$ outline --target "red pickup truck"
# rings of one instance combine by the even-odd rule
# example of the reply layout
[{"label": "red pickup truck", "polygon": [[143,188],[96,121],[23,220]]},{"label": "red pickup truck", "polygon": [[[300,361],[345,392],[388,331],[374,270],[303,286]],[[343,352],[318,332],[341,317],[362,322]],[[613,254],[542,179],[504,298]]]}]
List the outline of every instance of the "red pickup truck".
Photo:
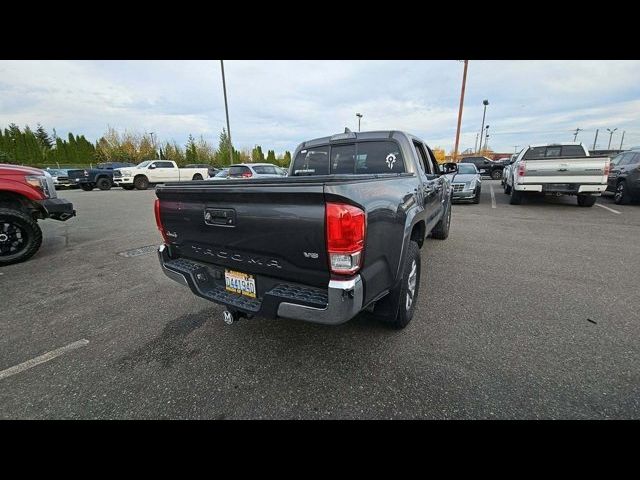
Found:
[{"label": "red pickup truck", "polygon": [[50,218],[64,222],[76,214],[72,204],[64,199],[58,198],[51,175],[40,169],[13,165],[0,164],[0,267],[26,260],[36,253],[42,243],[42,232],[36,220]]}]

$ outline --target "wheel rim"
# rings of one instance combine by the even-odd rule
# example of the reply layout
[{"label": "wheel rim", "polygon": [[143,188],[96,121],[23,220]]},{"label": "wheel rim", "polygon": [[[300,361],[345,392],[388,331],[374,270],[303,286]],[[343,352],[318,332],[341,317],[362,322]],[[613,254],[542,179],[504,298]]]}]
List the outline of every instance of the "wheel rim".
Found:
[{"label": "wheel rim", "polygon": [[0,224],[0,256],[4,256],[15,255],[27,247],[27,238],[24,231],[21,228],[14,224],[4,222]]},{"label": "wheel rim", "polygon": [[411,270],[408,277],[407,293],[406,300],[406,311],[410,310],[410,309],[413,304],[415,293],[416,288],[417,272],[417,264],[414,258],[412,263]]},{"label": "wheel rim", "polygon": [[623,183],[619,183],[616,189],[615,195],[615,199],[619,201],[620,200],[622,199],[624,192],[624,185]]}]

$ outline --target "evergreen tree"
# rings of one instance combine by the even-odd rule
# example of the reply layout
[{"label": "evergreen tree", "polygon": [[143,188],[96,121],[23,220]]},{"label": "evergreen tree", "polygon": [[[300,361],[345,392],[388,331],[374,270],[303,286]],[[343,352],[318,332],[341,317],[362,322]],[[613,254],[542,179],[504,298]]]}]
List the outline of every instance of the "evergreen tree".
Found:
[{"label": "evergreen tree", "polygon": [[194,138],[190,133],[187,143],[185,147],[185,158],[188,163],[198,163],[198,151],[196,143]]},{"label": "evergreen tree", "polygon": [[37,125],[37,129],[35,134],[40,144],[43,148],[48,150],[52,148],[52,143],[51,139],[48,134],[39,122]]},{"label": "evergreen tree", "polygon": [[251,154],[252,160],[252,162],[258,163],[263,162],[265,162],[265,157],[263,152],[261,148],[262,147],[258,145],[253,149]]},{"label": "evergreen tree", "polygon": [[266,158],[266,162],[269,163],[276,164],[277,162],[274,150],[268,150],[268,153]]},{"label": "evergreen tree", "polygon": [[282,163],[282,165],[280,166],[287,167],[290,165],[291,161],[291,152],[289,151],[285,151]]},{"label": "evergreen tree", "polygon": [[[230,165],[230,153],[232,146],[228,135],[224,127],[220,134],[219,139],[219,144],[215,158],[216,158],[216,164],[221,165]],[[237,162],[236,157],[236,152],[234,150],[233,154],[234,158],[233,162]],[[237,156],[239,159],[239,151]]]}]

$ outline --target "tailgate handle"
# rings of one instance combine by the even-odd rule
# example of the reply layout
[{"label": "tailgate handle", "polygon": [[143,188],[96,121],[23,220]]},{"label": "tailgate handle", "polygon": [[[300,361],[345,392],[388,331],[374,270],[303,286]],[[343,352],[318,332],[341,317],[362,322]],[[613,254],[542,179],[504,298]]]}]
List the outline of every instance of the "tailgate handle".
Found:
[{"label": "tailgate handle", "polygon": [[204,214],[204,220],[207,225],[220,226],[236,226],[236,212],[232,209],[222,209],[206,208]]}]

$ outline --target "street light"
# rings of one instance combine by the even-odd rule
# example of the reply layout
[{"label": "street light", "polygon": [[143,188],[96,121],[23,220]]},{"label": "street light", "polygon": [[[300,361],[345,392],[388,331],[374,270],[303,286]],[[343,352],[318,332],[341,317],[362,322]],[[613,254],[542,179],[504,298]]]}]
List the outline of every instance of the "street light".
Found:
[{"label": "street light", "polygon": [[484,131],[484,125],[486,113],[486,109],[489,104],[489,102],[486,98],[483,102],[484,108],[483,113],[482,126],[480,132],[480,150],[482,146],[482,139]]},{"label": "street light", "polygon": [[356,115],[358,119],[358,132],[360,132],[360,128],[361,124],[360,125],[361,119],[364,116],[360,113],[356,113]]},{"label": "street light", "polygon": [[582,131],[584,130],[580,128],[576,128],[575,132],[574,133],[574,140],[572,141],[576,142],[577,136],[580,131]]},{"label": "street light", "polygon": [[459,142],[460,135],[462,114],[463,110],[465,90],[467,73],[468,64],[468,60],[464,60],[463,80],[462,83],[460,100],[458,118],[457,123],[457,127],[455,143],[453,155],[453,161],[455,162],[457,158]]},{"label": "street light", "polygon": [[619,128],[615,128],[612,130],[608,128],[607,127],[607,131],[610,133],[610,137],[608,146],[608,150],[610,150],[611,142],[613,133]]}]

